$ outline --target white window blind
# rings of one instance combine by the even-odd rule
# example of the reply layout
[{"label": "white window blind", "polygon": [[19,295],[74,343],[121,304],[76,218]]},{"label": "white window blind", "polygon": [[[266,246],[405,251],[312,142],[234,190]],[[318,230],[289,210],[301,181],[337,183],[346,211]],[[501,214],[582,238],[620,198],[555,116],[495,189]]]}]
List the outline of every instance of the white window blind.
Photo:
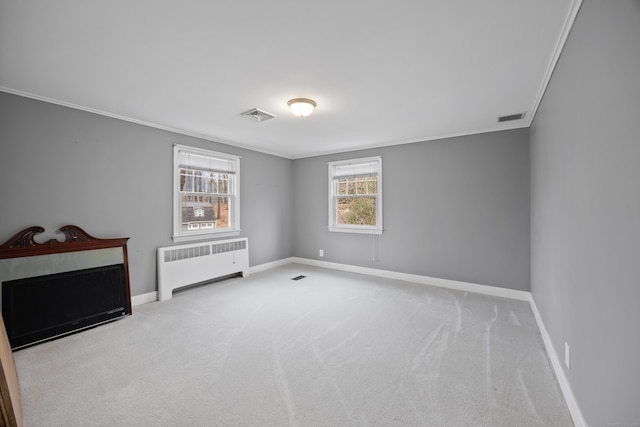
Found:
[{"label": "white window blind", "polygon": [[236,173],[236,165],[238,157],[216,157],[212,154],[211,156],[196,153],[179,147],[177,152],[178,160],[178,164],[180,168],[198,169],[199,170],[209,172],[216,172],[234,174]]},{"label": "white window blind", "polygon": [[355,163],[335,164],[332,169],[332,179],[341,179],[354,178],[368,176],[378,176],[378,160],[374,161],[367,161],[360,163]]}]

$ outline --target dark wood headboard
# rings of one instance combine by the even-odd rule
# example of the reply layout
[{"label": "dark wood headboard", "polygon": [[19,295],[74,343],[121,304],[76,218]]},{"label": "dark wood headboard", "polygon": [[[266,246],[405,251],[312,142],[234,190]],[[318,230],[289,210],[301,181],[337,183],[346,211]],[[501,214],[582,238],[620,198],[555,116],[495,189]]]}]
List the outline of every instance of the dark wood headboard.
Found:
[{"label": "dark wood headboard", "polygon": [[66,225],[57,230],[57,233],[62,233],[65,237],[65,241],[60,241],[56,239],[51,239],[43,243],[39,243],[34,240],[34,236],[45,231],[43,227],[35,226],[29,227],[16,234],[0,246],[0,260],[15,258],[22,258],[43,255],[47,255],[103,249],[121,248],[122,252],[122,261],[124,265],[127,297],[130,301],[130,287],[127,248],[127,242],[130,238],[115,238],[107,239],[97,238],[91,235],[79,227],[74,225]]},{"label": "dark wood headboard", "polygon": [[[108,253],[116,250],[123,261],[127,297],[130,302],[130,294],[127,249],[126,244],[129,238],[101,239],[92,236],[79,227],[72,225],[68,225],[60,228],[57,232],[65,234],[65,241],[54,239],[41,243],[34,241],[34,236],[44,232],[44,228],[35,226],[27,228],[16,234],[0,246],[0,261],[7,263],[13,263],[8,259],[15,259],[15,265],[22,265],[22,275],[29,274],[31,266],[37,258],[29,258],[34,257],[53,255],[54,261],[50,262],[51,267],[56,267],[58,260],[58,254],[106,249]],[[20,391],[13,355],[3,321],[0,325],[0,426],[20,426],[24,425]],[[43,265],[36,265],[35,270],[47,269],[47,263]],[[105,251],[97,251],[101,254]]]},{"label": "dark wood headboard", "polygon": [[40,255],[88,250],[106,248],[123,247],[126,260],[126,243],[129,238],[102,239],[94,237],[90,235],[79,227],[72,225],[66,225],[57,231],[65,235],[65,240],[61,242],[55,238],[43,243],[37,243],[33,237],[45,231],[42,227],[35,226],[27,228],[16,234],[0,246],[0,259],[34,256]]}]

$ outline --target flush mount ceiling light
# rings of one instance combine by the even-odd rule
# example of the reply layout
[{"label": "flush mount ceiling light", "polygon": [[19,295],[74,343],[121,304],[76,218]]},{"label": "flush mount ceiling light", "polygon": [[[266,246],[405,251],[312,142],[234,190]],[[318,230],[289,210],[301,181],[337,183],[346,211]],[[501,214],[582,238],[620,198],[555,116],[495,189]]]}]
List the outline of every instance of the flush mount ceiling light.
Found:
[{"label": "flush mount ceiling light", "polygon": [[287,103],[291,110],[293,114],[300,117],[304,117],[310,115],[313,111],[316,106],[316,102],[310,99],[304,98],[296,98],[288,101]]}]

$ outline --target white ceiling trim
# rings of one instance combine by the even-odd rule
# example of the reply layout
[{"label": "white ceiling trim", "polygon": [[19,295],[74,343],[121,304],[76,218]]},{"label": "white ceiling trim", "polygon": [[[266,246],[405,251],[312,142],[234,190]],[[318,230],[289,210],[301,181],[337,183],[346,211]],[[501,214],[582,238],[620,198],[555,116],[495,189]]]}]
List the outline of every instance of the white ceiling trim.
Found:
[{"label": "white ceiling trim", "polygon": [[562,28],[560,35],[556,44],[552,58],[548,66],[543,80],[532,107],[531,110],[528,121],[528,127],[532,124],[543,97],[549,84],[554,71],[565,45],[578,13],[582,5],[583,0],[573,0],[572,4]]},{"label": "white ceiling trim", "polygon": [[[10,88],[6,86],[0,86],[0,91],[83,111],[178,134],[263,153],[289,159],[304,158],[332,154],[423,142],[498,131],[530,127],[531,126],[567,40],[572,27],[581,7],[583,0],[570,0],[570,5],[563,20],[558,19],[558,23],[562,22],[562,27],[555,43],[554,48],[541,81],[531,108],[524,119],[506,123],[491,122],[477,123],[478,128],[444,134],[435,132],[435,135],[418,137],[414,139],[403,139],[387,141],[379,140],[370,144],[350,147],[346,145],[341,148],[335,148],[323,150],[321,145],[316,145],[316,150],[298,154],[287,152],[287,148],[277,149],[243,143],[242,138],[230,140],[216,136],[217,132],[205,134],[161,124],[167,120],[160,119],[155,123],[97,109],[28,92]],[[552,37],[549,41],[553,41]]]},{"label": "white ceiling trim", "polygon": [[503,125],[493,127],[485,129],[479,129],[470,131],[440,135],[412,140],[401,141],[367,145],[349,149],[323,151],[306,155],[292,156],[277,152],[265,150],[260,150],[254,147],[209,136],[167,126],[115,114],[67,102],[13,89],[0,86],[0,91],[53,104],[108,117],[179,134],[257,152],[293,160],[300,158],[308,158],[326,155],[359,151],[363,150],[409,144],[466,136],[492,132],[509,130],[530,127],[531,121],[519,124]]},{"label": "white ceiling trim", "polygon": [[532,121],[528,121],[519,124],[501,125],[485,129],[479,129],[470,131],[440,135],[412,140],[407,140],[374,144],[345,149],[324,151],[313,153],[306,155],[292,156],[277,152],[265,150],[261,150],[254,147],[209,136],[150,122],[145,121],[63,101],[5,87],[0,86],[0,91],[53,104],[112,118],[166,131],[248,150],[293,160],[300,158],[308,158],[326,155],[359,151],[363,150],[409,144],[466,136],[492,132],[509,130],[529,127]]},{"label": "white ceiling trim", "polygon": [[234,142],[226,141],[222,139],[171,127],[160,124],[145,121],[92,108],[67,102],[34,94],[5,87],[0,86],[0,91],[53,104],[108,117],[133,123],[153,128],[183,135],[218,143],[262,153],[289,159],[293,159],[293,157],[281,153],[264,150],[260,150],[254,147]]},{"label": "white ceiling trim", "polygon": [[523,122],[525,123],[502,125],[484,129],[478,129],[470,131],[446,134],[412,140],[374,144],[339,150],[320,152],[307,155],[302,155],[294,157],[293,159],[309,158],[314,157],[333,154],[353,152],[357,151],[395,146],[433,141],[466,136],[475,135],[493,132],[504,131],[516,129],[527,128],[531,125],[527,122]]}]

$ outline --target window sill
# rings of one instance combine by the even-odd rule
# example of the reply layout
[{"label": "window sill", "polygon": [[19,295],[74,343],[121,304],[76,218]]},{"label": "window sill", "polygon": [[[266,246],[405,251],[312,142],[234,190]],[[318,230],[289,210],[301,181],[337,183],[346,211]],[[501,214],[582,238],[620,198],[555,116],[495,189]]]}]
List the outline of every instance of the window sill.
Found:
[{"label": "window sill", "polygon": [[241,230],[234,230],[232,231],[219,232],[211,233],[207,233],[173,236],[173,242],[175,243],[192,241],[223,238],[228,237],[234,237],[239,235]]},{"label": "window sill", "polygon": [[331,232],[349,233],[364,234],[375,234],[380,235],[384,232],[382,229],[372,228],[364,228],[342,227],[335,227],[329,226],[328,229]]}]

